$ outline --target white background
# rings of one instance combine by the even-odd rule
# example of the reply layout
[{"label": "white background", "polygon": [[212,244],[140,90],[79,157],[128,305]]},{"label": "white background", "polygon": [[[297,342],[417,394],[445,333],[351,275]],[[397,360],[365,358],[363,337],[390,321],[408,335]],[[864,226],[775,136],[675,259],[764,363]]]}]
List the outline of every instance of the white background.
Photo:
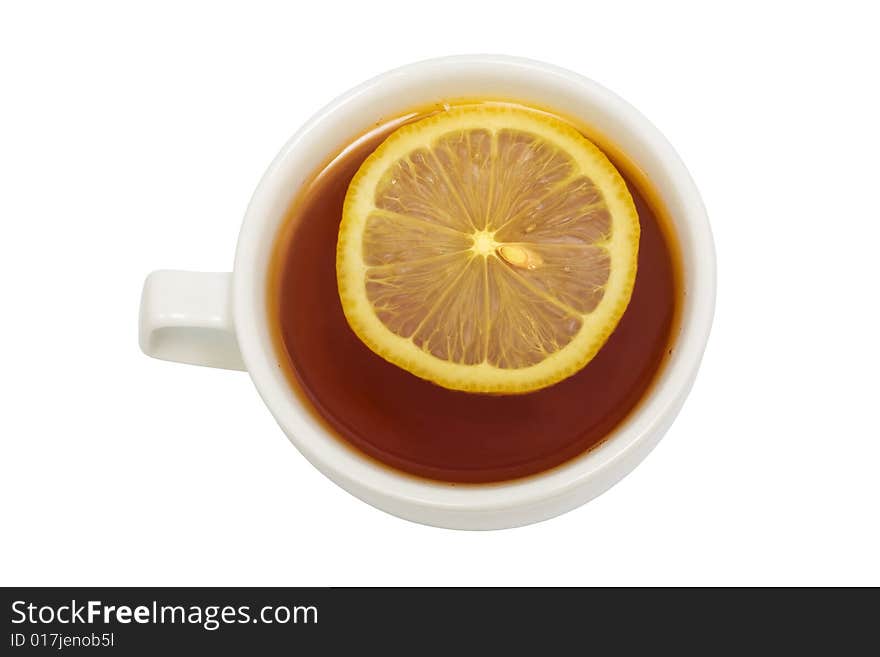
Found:
[{"label": "white background", "polygon": [[[876,422],[880,374],[877,312],[880,251],[880,114],[877,21],[864,3],[735,3],[621,2],[446,2],[186,3],[4,2],[0,15],[0,261],[2,384],[0,415],[0,583],[28,585],[701,584],[880,584],[880,431]],[[705,197],[720,256],[718,304],[713,335],[694,391],[667,437],[637,470],[602,497],[562,517],[526,528],[482,534],[440,530],[397,520],[349,496],[312,468],[283,436],[245,375],[149,360],[136,347],[136,320],[141,283],[152,268],[229,270],[241,217],[258,179],[281,145],[314,111],[348,88],[391,67],[432,56],[491,51],[542,59],[586,74],[621,94],[651,119],[679,150]]]}]

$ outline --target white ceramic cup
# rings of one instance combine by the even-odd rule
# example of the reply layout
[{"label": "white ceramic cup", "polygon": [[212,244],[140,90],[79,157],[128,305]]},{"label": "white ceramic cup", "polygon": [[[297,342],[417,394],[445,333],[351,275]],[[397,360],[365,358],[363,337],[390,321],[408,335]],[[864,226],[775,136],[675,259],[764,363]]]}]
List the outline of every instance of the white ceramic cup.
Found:
[{"label": "white ceramic cup", "polygon": [[[283,148],[259,183],[245,215],[238,242],[233,273],[153,272],[145,282],[140,311],[140,346],[146,354],[162,359],[248,371],[259,393],[291,441],[311,463],[341,487],[371,505],[405,519],[436,526],[463,529],[494,529],[525,525],[564,513],[601,494],[633,469],[660,440],[679,411],[694,381],[711,328],[716,286],[714,246],[706,213],[695,185],[679,157],[661,133],[629,104],[593,81],[566,70],[535,61],[499,56],[458,56],[420,62],[387,72],[349,91],[318,112]],[[378,465],[330,435],[290,387],[279,365],[267,324],[267,273],[271,250],[289,206],[303,184],[327,159],[379,122],[415,108],[456,98],[494,98],[552,108],[595,129],[623,151],[648,176],[671,215],[680,244],[685,292],[679,332],[672,354],[647,396],[602,445],[547,472],[519,480],[489,485],[453,485],[418,479]]]}]

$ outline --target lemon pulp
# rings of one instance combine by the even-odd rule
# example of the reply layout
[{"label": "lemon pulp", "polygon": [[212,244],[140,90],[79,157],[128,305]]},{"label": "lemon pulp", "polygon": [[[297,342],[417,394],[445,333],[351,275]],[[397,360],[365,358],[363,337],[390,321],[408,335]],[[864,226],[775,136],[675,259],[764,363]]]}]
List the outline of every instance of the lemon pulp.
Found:
[{"label": "lemon pulp", "polygon": [[514,106],[484,104],[457,107],[397,129],[366,159],[351,182],[344,205],[337,248],[337,278],[343,310],[351,328],[375,353],[416,375],[448,388],[475,392],[520,393],[551,385],[578,371],[592,359],[613,331],[628,304],[635,278],[639,235],[638,215],[624,181],[602,152],[575,129],[555,117]]}]

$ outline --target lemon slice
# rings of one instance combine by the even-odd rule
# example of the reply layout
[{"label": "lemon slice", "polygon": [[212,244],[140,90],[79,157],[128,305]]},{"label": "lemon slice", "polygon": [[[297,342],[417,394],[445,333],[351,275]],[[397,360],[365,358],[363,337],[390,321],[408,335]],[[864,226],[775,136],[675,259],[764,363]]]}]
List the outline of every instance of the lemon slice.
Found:
[{"label": "lemon slice", "polygon": [[337,279],[342,306],[350,327],[373,352],[417,376],[451,389],[475,392],[521,393],[549,386],[579,371],[594,357],[617,325],[630,299],[636,273],[639,233],[638,215],[624,181],[605,155],[573,127],[551,116],[516,106],[482,104],[456,107],[397,129],[366,159],[351,182],[345,201],[337,248]]}]

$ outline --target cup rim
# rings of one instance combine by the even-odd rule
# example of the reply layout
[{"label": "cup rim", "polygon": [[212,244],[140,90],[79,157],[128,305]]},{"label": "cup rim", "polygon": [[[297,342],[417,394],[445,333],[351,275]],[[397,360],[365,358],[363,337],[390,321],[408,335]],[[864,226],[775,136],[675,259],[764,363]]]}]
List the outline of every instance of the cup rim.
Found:
[{"label": "cup rim", "polygon": [[[244,363],[260,395],[290,440],[313,465],[349,492],[391,513],[422,521],[418,511],[491,512],[538,504],[562,497],[593,482],[593,489],[579,504],[604,491],[628,472],[651,450],[677,413],[696,375],[709,335],[714,313],[716,282],[714,243],[705,209],[692,178],[670,143],[645,117],[617,95],[582,75],[543,62],[501,55],[461,55],[421,61],[390,70],[342,94],[312,116],[283,147],[258,184],[245,215],[236,250],[232,292],[233,319]],[[692,271],[686,276],[687,290],[675,349],[647,396],[601,445],[554,468],[525,478],[491,484],[463,485],[420,479],[379,464],[333,437],[295,394],[280,369],[268,329],[265,305],[266,243],[277,235],[278,212],[284,212],[304,181],[301,151],[314,149],[338,126],[340,116],[409,81],[434,76],[461,75],[464,70],[477,74],[550,80],[561,89],[589,97],[630,131],[652,157],[662,165],[679,200],[676,231],[681,241],[682,258]],[[689,232],[687,241],[680,235],[683,225]]]}]

